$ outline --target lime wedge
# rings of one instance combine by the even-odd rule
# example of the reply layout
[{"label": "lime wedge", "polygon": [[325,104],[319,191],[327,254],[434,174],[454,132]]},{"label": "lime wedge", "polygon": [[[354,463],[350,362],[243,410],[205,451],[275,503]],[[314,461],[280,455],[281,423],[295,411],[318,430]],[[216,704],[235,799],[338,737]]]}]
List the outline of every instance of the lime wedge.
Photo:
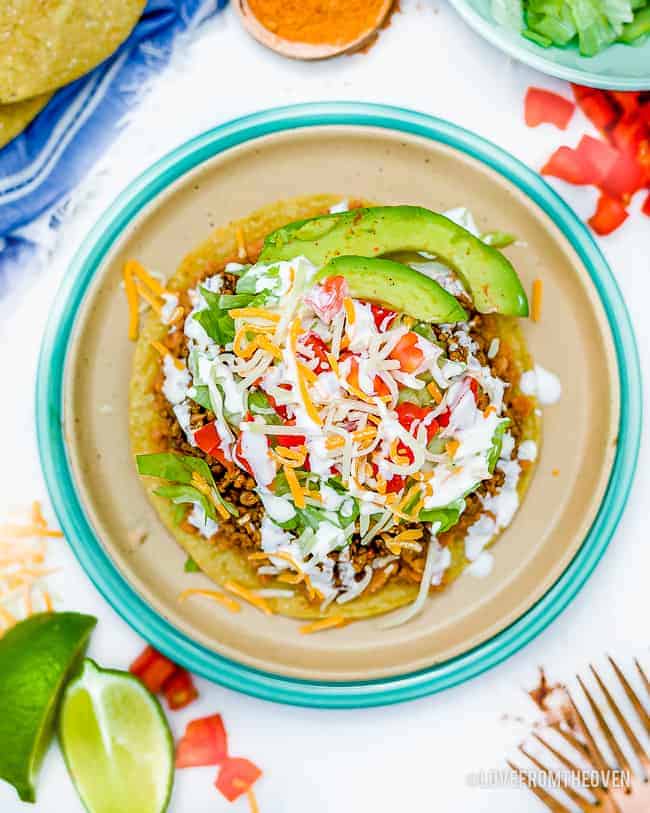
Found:
[{"label": "lime wedge", "polygon": [[85,660],[81,674],[67,688],[62,702],[59,723],[59,738],[68,769],[80,796],[89,813],[162,813],[167,807],[172,788],[174,768],[174,746],[170,730],[160,704],[135,676],[124,672],[100,669],[92,660]]},{"label": "lime wedge", "polygon": [[96,618],[75,613],[41,613],[24,620],[8,631],[0,640],[0,778],[6,780],[16,788],[22,801],[35,802],[35,781],[42,758],[51,740],[57,708],[65,685],[83,657],[91,633],[96,623]]}]

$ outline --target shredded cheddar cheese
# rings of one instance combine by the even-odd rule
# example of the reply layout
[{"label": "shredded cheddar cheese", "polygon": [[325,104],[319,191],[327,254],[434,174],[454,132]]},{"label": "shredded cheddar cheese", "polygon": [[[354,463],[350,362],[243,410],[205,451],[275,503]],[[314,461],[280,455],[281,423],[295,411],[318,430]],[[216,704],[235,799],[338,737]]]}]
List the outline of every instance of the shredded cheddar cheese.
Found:
[{"label": "shredded cheddar cheese", "polygon": [[448,455],[453,459],[457,452],[460,445],[459,441],[455,439],[451,439],[445,443],[445,449]]},{"label": "shredded cheddar cheese", "polygon": [[331,628],[342,627],[350,623],[342,616],[332,616],[301,626],[299,630],[301,634],[310,634],[329,629]]},{"label": "shredded cheddar cheese", "polygon": [[343,304],[345,311],[348,325],[351,326],[354,324],[356,317],[354,305],[350,297],[345,297],[343,300]]},{"label": "shredded cheddar cheese", "polygon": [[435,382],[436,381],[432,381],[427,385],[426,389],[437,404],[441,402],[443,397],[441,392],[438,386]]},{"label": "shredded cheddar cheese", "polygon": [[[171,355],[171,351],[161,342],[156,340],[151,342],[152,347],[159,353],[162,358],[168,355]],[[173,361],[175,367],[179,370],[183,370],[184,366],[183,362],[179,359],[172,356]]]},{"label": "shredded cheddar cheese", "polygon": [[284,464],[283,469],[296,507],[301,508],[305,508],[305,496],[304,492],[301,488],[294,470],[290,467]]},{"label": "shredded cheddar cheese", "polygon": [[539,322],[541,318],[543,298],[543,281],[538,278],[533,281],[531,312],[531,317],[534,322]]},{"label": "shredded cheddar cheese", "polygon": [[181,592],[178,598],[181,603],[189,597],[194,596],[202,596],[213,600],[224,605],[229,611],[235,613],[240,612],[241,608],[240,604],[233,599],[220,592],[213,590],[194,588],[188,588]]},{"label": "shredded cheddar cheese", "polygon": [[238,226],[236,229],[237,255],[239,259],[244,261],[248,259],[248,252],[246,244],[242,227]]},{"label": "shredded cheddar cheese", "polygon": [[229,310],[230,315],[233,319],[248,318],[259,318],[274,323],[278,323],[281,319],[280,315],[264,308],[256,307],[249,307],[245,308],[238,308]]},{"label": "shredded cheddar cheese", "polygon": [[267,615],[271,615],[272,611],[265,600],[236,582],[229,580],[222,585],[228,590],[259,609]]}]

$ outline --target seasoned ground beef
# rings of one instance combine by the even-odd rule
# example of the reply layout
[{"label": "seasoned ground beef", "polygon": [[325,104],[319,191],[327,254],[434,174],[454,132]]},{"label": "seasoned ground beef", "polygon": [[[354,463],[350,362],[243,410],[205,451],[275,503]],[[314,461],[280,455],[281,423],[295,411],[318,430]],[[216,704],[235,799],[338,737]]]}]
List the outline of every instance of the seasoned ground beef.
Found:
[{"label": "seasoned ground beef", "polygon": [[[210,467],[221,495],[240,509],[240,516],[220,521],[219,532],[212,540],[219,549],[235,547],[247,552],[260,550],[261,535],[260,530],[264,509],[255,490],[255,480],[240,470],[227,471],[219,461],[188,443],[168,401],[162,393],[163,378],[162,371],[153,384],[157,412],[164,418],[164,427],[152,438],[158,448],[202,457]],[[360,573],[377,558],[395,555],[388,546],[391,539],[404,530],[423,529],[423,539],[429,538],[425,524],[401,522],[362,546],[358,533],[354,535],[346,551],[356,572]],[[487,358],[490,338],[485,335],[482,315],[475,314],[471,316],[469,336],[476,346],[472,353],[483,366],[489,366],[493,374],[513,385],[517,383],[519,373],[507,347],[502,347],[493,359]],[[504,483],[504,474],[497,469],[490,479],[482,482],[474,492],[466,498],[466,509],[457,525],[439,536],[439,543],[444,547],[453,538],[466,531],[485,511],[481,500],[488,495],[495,495]],[[419,584],[424,566],[426,545],[419,550],[402,549],[389,575],[383,570],[377,570],[369,589],[371,593],[391,579],[404,579]],[[522,431],[522,422],[532,407],[531,400],[512,393],[513,386],[506,388],[504,414],[511,422],[509,429],[515,440],[515,453]],[[448,358],[462,362],[467,360],[467,348],[459,344],[451,331],[434,326],[435,338],[445,345]],[[174,357],[185,359],[188,341],[180,328],[169,334],[163,341]],[[215,418],[210,411],[191,403],[191,425],[194,430]],[[234,275],[225,273],[222,293],[234,293],[237,279]],[[490,403],[487,394],[479,391],[476,403],[484,410]],[[186,291],[180,298],[180,303],[188,313],[191,305]],[[186,532],[199,533],[192,525],[183,521],[182,526]],[[333,552],[328,555],[334,562],[339,559],[340,553]],[[465,301],[464,306],[471,311],[471,304]]]}]

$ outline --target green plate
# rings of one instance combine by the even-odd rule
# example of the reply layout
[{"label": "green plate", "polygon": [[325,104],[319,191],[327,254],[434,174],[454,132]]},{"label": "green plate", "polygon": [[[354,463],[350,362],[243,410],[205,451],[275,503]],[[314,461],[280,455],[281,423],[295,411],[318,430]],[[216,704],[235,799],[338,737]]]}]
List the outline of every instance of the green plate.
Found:
[{"label": "green plate", "polygon": [[[579,592],[606,550],[623,511],[635,472],[641,428],[641,381],[636,346],[627,310],[610,269],[586,227],[540,176],[491,143],[452,124],[416,112],[378,105],[333,102],[274,109],[229,122],[185,143],[144,172],[117,198],[83,242],[53,305],[43,341],[36,383],[36,420],[41,461],[50,496],[67,539],[85,571],[109,603],[141,635],[162,652],[194,672],[230,688],[276,702],[334,708],[370,706],[404,701],[448,688],[476,676],[512,655],[546,628]],[[85,296],[114,244],[155,200],[196,168],[224,152],[269,135],[327,126],[379,128],[403,138],[414,136],[477,161],[497,176],[495,183],[507,183],[551,219],[569,243],[593,285],[593,297],[599,301],[612,339],[613,376],[620,399],[617,440],[605,493],[575,555],[549,589],[524,614],[479,645],[421,670],[369,680],[333,681],[297,678],[259,669],[213,650],[176,626],[161,612],[157,612],[122,574],[92,526],[75,481],[63,427],[64,369],[74,343],[75,322]]]},{"label": "green plate", "polygon": [[494,21],[490,11],[490,0],[449,0],[467,23],[485,39],[510,56],[546,74],[579,84],[613,90],[650,90],[650,38],[640,45],[614,44],[592,58],[581,56],[576,46],[543,48]]}]

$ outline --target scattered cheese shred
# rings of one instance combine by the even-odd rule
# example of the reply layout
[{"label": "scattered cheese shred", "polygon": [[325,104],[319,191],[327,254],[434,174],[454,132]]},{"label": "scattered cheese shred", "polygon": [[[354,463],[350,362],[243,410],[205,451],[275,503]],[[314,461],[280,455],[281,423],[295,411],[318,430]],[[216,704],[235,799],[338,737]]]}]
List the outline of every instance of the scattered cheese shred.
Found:
[{"label": "scattered cheese shred", "polygon": [[271,615],[272,611],[265,600],[236,582],[232,581],[228,581],[224,583],[224,587],[228,590],[259,609],[267,615]]},{"label": "scattered cheese shred", "polygon": [[129,340],[134,341],[138,338],[139,317],[138,304],[138,294],[133,273],[133,267],[134,261],[130,261],[125,264],[123,271],[123,276],[129,314],[128,336]]},{"label": "scattered cheese shred", "polygon": [[212,489],[204,478],[197,472],[194,471],[192,473],[192,485],[208,498],[217,511],[223,519],[229,519],[229,513],[223,504],[215,496]]},{"label": "scattered cheese shred", "polygon": [[458,450],[460,443],[457,439],[453,439],[448,441],[447,441],[445,445],[445,449],[448,455],[453,459]]},{"label": "scattered cheese shred", "polygon": [[285,464],[283,468],[287,482],[291,491],[294,502],[297,508],[305,508],[305,495],[299,484],[295,471],[290,467]]},{"label": "scattered cheese shred", "polygon": [[246,792],[247,799],[249,804],[250,813],[260,813],[260,809],[257,800],[256,796],[252,788],[249,788]]},{"label": "scattered cheese shred", "polygon": [[[159,353],[162,358],[168,355],[172,356],[171,355],[171,351],[161,342],[156,340],[151,342],[152,347]],[[179,358],[172,357],[174,365],[178,370],[183,370],[184,366],[183,362]]]},{"label": "scattered cheese shred", "polygon": [[224,605],[229,611],[235,613],[241,611],[241,605],[233,599],[218,591],[195,588],[188,588],[179,595],[179,601],[182,602],[191,596],[197,595],[209,598]]},{"label": "scattered cheese shred", "polygon": [[347,619],[342,616],[332,616],[301,626],[299,630],[301,634],[310,634],[336,627],[343,627],[349,623]]},{"label": "scattered cheese shred", "polygon": [[427,386],[427,390],[436,403],[439,404],[442,400],[443,396],[438,386],[435,381],[431,381]]},{"label": "scattered cheese shred", "polygon": [[343,305],[346,313],[347,322],[350,327],[354,324],[356,317],[354,305],[350,297],[344,297],[343,301]]},{"label": "scattered cheese shred", "polygon": [[232,309],[228,312],[233,319],[244,318],[257,318],[264,319],[268,321],[276,323],[280,321],[280,315],[263,308],[255,307],[249,307],[245,308],[240,308]]},{"label": "scattered cheese shred", "polygon": [[539,322],[541,318],[543,298],[543,281],[537,277],[533,282],[531,312],[531,317],[534,322]]},{"label": "scattered cheese shred", "polygon": [[240,260],[248,260],[248,253],[246,244],[242,227],[238,226],[236,229],[237,255]]}]

